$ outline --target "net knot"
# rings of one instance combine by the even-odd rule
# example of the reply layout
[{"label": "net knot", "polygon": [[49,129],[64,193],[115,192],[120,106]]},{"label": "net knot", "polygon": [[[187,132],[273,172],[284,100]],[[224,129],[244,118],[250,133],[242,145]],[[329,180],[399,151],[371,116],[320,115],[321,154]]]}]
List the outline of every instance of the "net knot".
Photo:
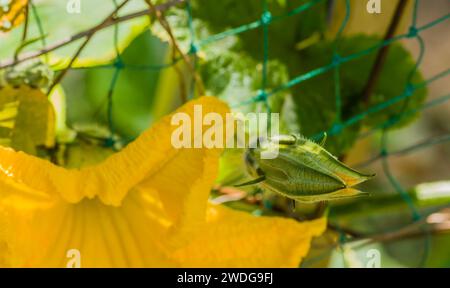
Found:
[{"label": "net knot", "polygon": [[258,94],[255,99],[256,102],[263,102],[267,101],[268,97],[268,96],[267,92],[263,90],[259,90]]},{"label": "net knot", "polygon": [[336,135],[341,133],[343,129],[343,128],[342,124],[338,123],[335,123],[330,130],[330,134],[332,135]]},{"label": "net knot", "polygon": [[415,89],[414,85],[410,83],[405,87],[405,91],[404,94],[408,97],[410,96],[414,93]]},{"label": "net knot", "polygon": [[199,50],[199,46],[194,43],[191,43],[190,47],[189,54],[197,54]]},{"label": "net knot", "polygon": [[399,115],[393,115],[393,116],[389,118],[387,122],[385,123],[384,127],[387,128],[388,128],[396,124],[401,120],[401,116]]},{"label": "net knot", "polygon": [[419,31],[418,30],[415,26],[411,26],[409,29],[409,31],[407,35],[408,38],[412,38],[417,37]]},{"label": "net knot", "polygon": [[123,69],[125,66],[125,65],[121,58],[117,58],[114,63],[115,64],[113,64],[115,68],[119,69]]},{"label": "net knot", "polygon": [[261,17],[261,22],[263,25],[267,25],[271,23],[272,19],[272,14],[268,11],[267,11],[263,13]]},{"label": "net knot", "polygon": [[346,243],[347,239],[346,234],[341,231],[340,230],[339,237],[339,242],[341,245]]},{"label": "net knot", "polygon": [[110,148],[114,147],[115,144],[115,140],[111,137],[110,137],[104,140],[104,147]]},{"label": "net knot", "polygon": [[335,53],[334,54],[332,60],[332,64],[334,67],[339,66],[342,62],[342,58],[339,54]]}]

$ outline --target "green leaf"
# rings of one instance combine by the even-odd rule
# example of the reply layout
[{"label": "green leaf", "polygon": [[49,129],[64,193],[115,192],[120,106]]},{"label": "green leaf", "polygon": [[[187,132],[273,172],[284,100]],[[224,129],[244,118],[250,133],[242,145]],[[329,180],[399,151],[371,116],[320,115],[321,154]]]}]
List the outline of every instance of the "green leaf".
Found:
[{"label": "green leaf", "polygon": [[[80,14],[72,14],[67,11],[67,1],[53,0],[43,0],[36,2],[37,11],[43,28],[44,35],[47,35],[45,40],[48,45],[51,45],[97,25],[111,13],[115,10],[114,2],[110,0],[82,1]],[[115,27],[109,27],[96,33],[73,66],[90,66],[102,64],[111,61],[116,56],[116,49],[114,41]],[[118,48],[121,52],[128,46],[130,42],[146,28],[149,23],[148,17],[141,17],[121,23],[118,27]],[[0,33],[0,40],[2,47],[0,51],[0,59],[4,60],[12,58],[16,49],[21,45],[21,39],[22,33],[21,29],[16,29],[8,33]],[[50,54],[50,64],[57,68],[61,69],[67,65],[84,40],[80,39],[69,45],[63,47]],[[121,16],[147,8],[145,1],[131,1],[120,11],[119,16]],[[28,39],[34,39],[42,36],[39,30],[38,24],[30,9],[30,18]],[[27,46],[23,52],[40,50],[42,47],[42,42],[38,41]]]},{"label": "green leaf", "polygon": [[[326,5],[325,0],[298,14],[288,17],[284,17],[278,21],[272,21],[269,26],[269,31],[270,47],[270,58],[284,59],[285,52],[294,49],[296,44],[308,38],[313,34],[319,32],[324,32],[325,28]],[[209,29],[214,33],[220,33],[228,29],[235,28],[243,25],[260,21],[264,11],[263,1],[257,0],[249,0],[245,1],[237,0],[207,1],[196,0],[192,2],[193,17],[204,21]],[[256,59],[262,59],[263,52],[263,34],[260,27],[239,34],[239,39],[242,44],[240,48],[245,50]],[[311,2],[307,0],[286,1],[269,0],[267,7],[273,17],[285,15],[304,4]],[[232,13],[223,13],[223,11],[232,11]]]},{"label": "green leaf", "polygon": [[[376,53],[371,54],[343,64],[340,68],[340,81],[342,108],[342,122],[365,111],[370,107],[386,102],[403,93],[410,73],[415,68],[415,63],[409,52],[404,49],[400,44],[392,44],[375,90],[367,106],[363,103],[361,94],[368,80],[370,72],[376,57]],[[296,104],[293,108],[298,116],[299,126],[303,135],[310,137],[322,131],[328,131],[337,122],[334,71],[330,71],[299,84],[292,89],[294,96],[292,101]],[[426,96],[426,89],[416,91],[406,102],[399,102],[377,113],[372,114],[363,121],[343,130],[338,136],[330,138],[326,147],[333,153],[338,155],[349,149],[354,142],[362,126],[370,128],[377,127],[403,111],[413,110],[421,106]],[[292,58],[290,69],[291,74],[300,75],[321,67],[328,65],[332,62],[333,48],[333,42],[323,41],[297,54],[298,59]],[[338,53],[343,57],[363,50],[378,44],[380,40],[376,37],[362,36],[343,38],[339,43]],[[417,114],[412,113],[402,119],[392,127],[401,127],[411,122]],[[412,83],[420,83],[423,79],[419,72],[415,72],[412,79]]]},{"label": "green leaf", "polygon": [[[396,192],[383,191],[379,193],[374,193],[370,201],[359,201],[336,203],[332,206],[333,213],[330,213],[330,222],[335,226],[358,232],[363,235],[377,235],[391,231],[397,231],[412,223],[411,209],[405,202],[403,196]],[[426,257],[426,267],[439,267],[444,266],[449,262],[447,250],[439,249],[432,249],[432,247],[448,247],[442,244],[449,240],[449,236],[430,232],[429,237],[430,243],[426,243],[426,236],[408,237],[394,241],[387,241],[382,244],[387,253],[393,258],[405,265],[416,267]],[[448,204],[450,200],[450,181],[422,183],[406,191],[421,215],[428,220],[429,226],[418,225],[409,227],[411,233],[426,234],[423,229],[431,229],[431,223],[438,223],[442,220],[441,224],[445,225],[445,219],[449,216]],[[390,266],[386,263],[382,267]],[[410,253],[414,250],[418,253]]]},{"label": "green leaf", "polygon": [[[399,0],[386,1],[382,5],[382,13],[379,14],[375,13],[371,14],[366,12],[367,1],[353,0],[349,0],[351,9],[348,21],[343,32],[345,36],[350,36],[365,33],[363,34],[382,37],[385,35],[388,28],[395,13],[396,7],[398,6]],[[334,39],[341,26],[346,14],[346,1],[335,1],[335,6],[328,30],[328,36]],[[412,12],[414,5],[414,1],[408,1],[406,4],[406,8],[402,15],[395,35],[406,33],[411,24]]]},{"label": "green leaf", "polygon": [[[237,53],[231,51],[206,62],[200,65],[200,73],[207,89],[208,94],[217,96],[229,103],[237,111],[245,113],[260,111],[265,111],[265,104],[260,102],[252,102],[252,99],[258,95],[262,86],[262,65],[244,53]],[[277,61],[269,61],[268,66],[267,92],[280,85],[288,80],[287,70],[285,66]],[[282,100],[290,92],[286,91],[268,99],[273,112],[278,112],[281,110]]]},{"label": "green leaf", "polygon": [[[64,83],[68,87],[77,87],[77,89],[67,89],[68,113],[68,120],[70,125],[75,126],[96,123],[105,126],[109,125],[108,102],[109,91],[112,87],[112,112],[113,132],[119,134],[128,140],[136,137],[151,124],[154,119],[151,112],[154,105],[154,98],[157,84],[166,59],[159,56],[166,53],[167,46],[156,38],[147,31],[136,38],[132,43],[120,56],[123,66],[119,71],[113,67],[102,69],[94,69],[82,70],[71,73]],[[113,82],[115,72],[117,77],[115,84]],[[85,85],[78,85],[81,81]]]},{"label": "green leaf", "polygon": [[0,89],[0,126],[2,131],[0,134],[2,144],[27,153],[36,155],[38,146],[53,147],[55,137],[55,115],[51,104],[45,95],[40,90],[22,86],[18,88],[13,88],[8,86]]},{"label": "green leaf", "polygon": [[76,137],[76,133],[67,126],[67,110],[66,95],[64,90],[61,85],[57,85],[49,96],[49,100],[53,106],[55,111],[56,117],[56,138],[58,143],[69,143],[73,141]]},{"label": "green leaf", "polygon": [[[262,83],[262,65],[243,53],[236,53],[231,51],[201,64],[199,70],[206,87],[208,95],[214,95],[228,103],[234,112],[241,112],[245,118],[248,113],[264,113],[268,111],[267,104],[263,101],[255,101],[255,98],[261,93]],[[277,61],[268,61],[268,74],[266,92],[280,85],[288,80],[287,70],[285,66]],[[282,109],[284,99],[289,93],[289,91],[284,91],[267,98],[271,113],[280,113]],[[247,132],[251,135],[263,127],[267,123],[258,123],[258,127],[254,126],[251,122]],[[283,118],[280,117],[281,127],[285,126],[283,122]]]}]

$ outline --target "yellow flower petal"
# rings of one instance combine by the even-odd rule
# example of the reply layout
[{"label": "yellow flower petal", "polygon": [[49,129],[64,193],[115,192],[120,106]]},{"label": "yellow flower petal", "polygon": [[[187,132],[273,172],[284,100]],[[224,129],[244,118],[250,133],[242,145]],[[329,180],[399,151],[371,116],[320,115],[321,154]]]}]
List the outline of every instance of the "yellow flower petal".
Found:
[{"label": "yellow flower petal", "polygon": [[[0,148],[0,266],[25,267],[65,267],[69,261],[66,253],[74,248],[80,252],[81,267],[184,267],[199,266],[206,267],[229,266],[296,266],[308,249],[310,239],[324,229],[323,222],[299,223],[289,219],[254,217],[242,212],[236,212],[223,207],[208,206],[207,199],[217,174],[219,156],[222,149],[174,149],[170,141],[173,129],[168,116],[155,125],[125,149],[98,165],[80,170],[68,170],[31,156],[5,148]],[[202,105],[204,114],[213,111],[224,115],[228,110],[225,104],[212,97],[203,97],[184,106],[176,112],[185,112],[192,116],[194,105]]]},{"label": "yellow flower petal", "polygon": [[[81,256],[80,263],[82,267],[149,267],[174,266],[174,262],[170,260],[163,241],[170,222],[165,218],[161,203],[149,197],[144,197],[134,190],[129,194],[121,207],[106,206],[98,199],[90,200],[86,199],[77,204],[70,204],[65,202],[36,195],[20,195],[26,191],[17,191],[1,198],[0,225],[4,230],[0,237],[0,245],[4,251],[0,251],[0,267],[65,267],[70,260],[67,256],[67,252],[72,249],[78,250]],[[12,191],[11,187],[7,187],[8,191]]]},{"label": "yellow flower petal", "polygon": [[[188,159],[190,156],[179,156],[183,154],[198,156],[202,159],[211,156],[216,158],[221,154],[221,149],[175,149],[171,143],[171,134],[177,127],[170,125],[171,116],[167,116],[140,136],[137,140],[129,145],[119,153],[115,154],[99,165],[78,170],[70,170],[55,166],[49,162],[23,153],[0,147],[0,155],[2,170],[7,171],[14,176],[14,180],[38,191],[50,191],[60,196],[70,203],[80,202],[85,197],[92,199],[98,196],[105,205],[119,206],[129,190],[145,180],[157,174],[164,174],[166,165],[173,163],[179,167],[175,167],[176,176],[183,176],[183,169],[190,173],[194,173],[197,168],[202,168],[202,162],[210,163],[199,159]],[[195,105],[202,105],[204,113],[215,111],[223,115],[229,111],[225,104],[212,97],[204,97],[200,100],[192,101],[176,112],[185,113],[192,116]],[[169,212],[174,215],[187,196],[182,190],[171,189],[171,193],[164,193],[163,198]],[[181,180],[185,189],[188,185],[187,181],[195,182],[198,174],[190,174],[188,179]],[[177,161],[177,157],[186,157],[187,162],[185,166],[180,167]],[[207,200],[207,192],[202,196]],[[205,169],[205,173],[209,173],[209,169]],[[215,174],[208,177],[215,178]],[[188,165],[194,165],[191,169]]]},{"label": "yellow flower petal", "polygon": [[175,259],[181,262],[183,267],[244,267],[256,268],[263,267],[299,267],[301,260],[308,253],[312,237],[321,235],[327,226],[324,218],[308,222],[300,223],[293,220],[276,217],[256,217],[244,212],[235,211],[223,206],[210,205],[207,216],[208,225],[196,239],[181,249],[177,250],[174,254]]},{"label": "yellow flower petal", "polygon": [[0,31],[8,31],[17,26],[23,22],[25,18],[25,9],[28,4],[28,0],[12,0],[10,4],[2,7],[0,5]]}]

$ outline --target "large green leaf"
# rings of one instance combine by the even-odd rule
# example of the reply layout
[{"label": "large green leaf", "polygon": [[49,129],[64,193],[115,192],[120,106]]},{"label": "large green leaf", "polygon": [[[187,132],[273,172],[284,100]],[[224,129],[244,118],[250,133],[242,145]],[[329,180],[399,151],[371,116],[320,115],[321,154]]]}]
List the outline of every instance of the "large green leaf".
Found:
[{"label": "large green leaf", "polygon": [[[108,0],[81,1],[81,14],[69,13],[67,9],[68,1],[54,0],[41,0],[36,2],[36,9],[42,25],[46,43],[50,45],[66,39],[71,36],[91,28],[100,23],[115,9],[114,1]],[[113,26],[97,32],[73,66],[84,66],[101,64],[110,61],[115,57],[116,51],[114,38],[115,30]],[[118,27],[118,49],[121,51],[140,33],[146,28],[149,22],[148,17],[142,17],[121,23]],[[14,55],[15,51],[21,44],[22,29],[18,28],[8,33],[0,33],[0,40],[2,48],[0,51],[0,60],[11,59]],[[55,65],[59,68],[66,66],[84,40],[80,39],[69,45],[63,47],[50,54],[51,65]],[[120,11],[119,16],[138,11],[147,8],[145,1],[138,1],[134,0],[129,3]],[[29,39],[35,39],[42,36],[39,30],[35,17],[32,17],[33,13],[30,12]],[[42,48],[42,41],[36,41],[25,48],[22,52],[33,51]]]},{"label": "large green leaf", "polygon": [[[276,17],[286,15],[303,5],[312,2],[307,0],[284,1],[274,0],[268,0],[268,10],[274,19],[268,27],[268,31],[270,50],[269,57],[283,59],[286,51],[287,50],[294,50],[296,44],[308,38],[314,33],[323,32],[325,28],[325,16],[326,11],[325,7],[326,1],[321,1],[312,6],[300,13],[275,20]],[[248,0],[246,1],[236,0],[210,1],[196,0],[192,2],[193,17],[204,21],[209,29],[214,33],[220,33],[226,30],[238,27],[243,25],[260,21],[262,18],[264,10],[263,1],[257,0]],[[263,49],[263,37],[262,28],[252,29],[238,35],[242,44],[242,48],[249,52],[256,59],[262,59]],[[224,11],[230,11],[230,13],[224,13]]]},{"label": "large green leaf", "polygon": [[[67,87],[77,87],[77,89],[66,89],[68,105],[68,121],[71,126],[82,126],[97,123],[105,126],[109,125],[108,104],[109,89],[112,89],[112,116],[113,132],[121,135],[127,139],[133,139],[149,126],[154,119],[151,112],[154,105],[154,97],[160,73],[164,66],[166,59],[160,56],[166,53],[167,46],[151,35],[148,30],[138,37],[132,43],[120,56],[122,66],[119,70],[115,68],[82,70],[71,74],[63,84]],[[116,73],[116,82],[113,81]]]},{"label": "large green leaf", "polygon": [[[200,68],[201,74],[207,88],[208,94],[215,95],[228,102],[236,111],[245,112],[265,111],[264,103],[251,101],[258,95],[262,86],[262,67],[259,63],[243,53],[228,52],[221,55],[202,64]],[[287,71],[286,67],[277,61],[270,61],[268,64],[268,70],[267,89],[270,90],[282,84],[288,80]],[[280,93],[274,97],[268,98],[273,112],[280,112],[282,100],[288,93]]]},{"label": "large green leaf", "polygon": [[[365,111],[369,108],[386,102],[403,93],[407,84],[408,77],[415,66],[415,62],[409,53],[399,44],[392,44],[376,88],[368,103],[364,105],[362,93],[369,77],[370,72],[376,57],[376,52],[343,64],[340,68],[340,86],[342,105],[342,122]],[[336,122],[336,107],[334,70],[330,71],[303,82],[293,88],[295,108],[302,134],[309,136],[316,135],[322,131],[329,131]],[[421,106],[426,96],[426,90],[418,90],[407,100],[401,101],[367,117],[362,121],[342,131],[337,136],[329,139],[327,148],[333,153],[339,154],[350,148],[357,136],[361,125],[371,128],[379,126],[404,111],[412,110]],[[290,73],[300,75],[332,63],[334,42],[323,41],[299,53],[296,57],[292,57],[290,68]],[[339,43],[338,53],[342,56],[347,56],[378,44],[380,40],[374,37],[364,36],[354,36],[356,37],[343,38]],[[416,117],[416,114],[409,114],[391,127],[400,127],[407,124]],[[411,79],[412,83],[417,83],[423,80],[419,72],[415,72]]]}]

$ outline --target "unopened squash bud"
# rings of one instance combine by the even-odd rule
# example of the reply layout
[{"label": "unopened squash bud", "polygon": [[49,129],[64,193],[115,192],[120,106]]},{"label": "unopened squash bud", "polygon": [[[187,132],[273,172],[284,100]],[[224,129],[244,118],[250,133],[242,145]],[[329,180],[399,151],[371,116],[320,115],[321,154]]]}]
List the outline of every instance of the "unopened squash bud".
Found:
[{"label": "unopened squash bud", "polygon": [[[280,194],[288,198],[302,202],[309,202],[324,201],[366,195],[367,193],[362,192],[353,188],[352,187],[373,177],[375,175],[364,175],[350,168],[338,160],[321,146],[300,136],[280,136],[273,138],[254,149],[249,149],[246,154],[246,161],[250,174],[258,179],[251,184],[260,183],[265,188],[269,190]],[[271,159],[267,159],[261,157],[261,153],[265,152],[277,149],[278,157]]]}]

